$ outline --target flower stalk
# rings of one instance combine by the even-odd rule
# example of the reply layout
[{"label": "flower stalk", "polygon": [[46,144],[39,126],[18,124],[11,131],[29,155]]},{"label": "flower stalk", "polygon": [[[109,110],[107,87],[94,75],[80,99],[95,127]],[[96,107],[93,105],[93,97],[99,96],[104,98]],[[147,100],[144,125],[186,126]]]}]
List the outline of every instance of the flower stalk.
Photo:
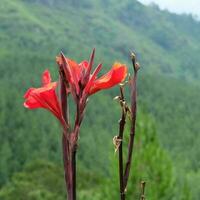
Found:
[{"label": "flower stalk", "polygon": [[136,86],[137,78],[137,73],[139,69],[139,65],[136,61],[136,58],[134,53],[131,53],[131,58],[133,66],[134,72],[133,76],[130,78],[129,82],[130,86],[131,98],[131,124],[129,140],[128,149],[128,154],[126,163],[125,167],[124,178],[124,187],[126,188],[128,181],[130,170],[132,158],[133,149],[135,136],[136,119],[137,105],[137,84]]},{"label": "flower stalk", "polygon": [[68,123],[68,127],[63,127],[62,143],[63,151],[63,156],[64,170],[66,186],[67,191],[69,200],[70,199],[73,199],[73,195],[74,195],[72,190],[73,188],[73,178],[70,178],[73,176],[73,172],[74,171],[70,170],[70,166],[74,164],[70,163],[72,162],[70,149],[69,138],[69,128],[68,130],[69,125],[68,106],[68,96],[66,91],[66,87],[67,83],[65,79],[64,78],[64,72],[62,68],[60,66],[59,72],[60,86],[60,90],[61,108],[63,117],[66,123],[67,125]]},{"label": "flower stalk", "polygon": [[121,85],[120,88],[120,97],[121,113],[121,118],[119,122],[119,133],[118,138],[120,141],[119,151],[118,155],[119,159],[119,172],[120,188],[120,196],[121,200],[125,200],[124,182],[123,177],[123,139],[124,129],[126,121],[126,118],[127,110],[128,109],[124,108],[125,99],[124,98],[124,89]]},{"label": "flower stalk", "polygon": [[[130,172],[132,157],[134,144],[135,134],[136,119],[137,99],[137,89],[136,85],[137,77],[137,73],[139,69],[139,65],[136,61],[136,59],[135,54],[131,53],[131,58],[133,66],[134,72],[134,74],[129,78],[129,82],[131,98],[130,100],[131,104],[130,109],[128,106],[125,100],[124,92],[124,88],[125,84],[122,86],[120,86],[120,93],[119,100],[121,108],[121,118],[119,122],[119,133],[117,137],[120,141],[120,143],[118,149],[118,155],[119,161],[118,159],[119,170],[120,194],[120,198],[121,200],[125,200],[126,187],[127,187]],[[125,162],[125,166],[124,168],[123,149],[123,144],[124,130],[126,122],[126,119],[127,115],[130,115],[131,126],[130,130],[128,147],[128,154]]]}]

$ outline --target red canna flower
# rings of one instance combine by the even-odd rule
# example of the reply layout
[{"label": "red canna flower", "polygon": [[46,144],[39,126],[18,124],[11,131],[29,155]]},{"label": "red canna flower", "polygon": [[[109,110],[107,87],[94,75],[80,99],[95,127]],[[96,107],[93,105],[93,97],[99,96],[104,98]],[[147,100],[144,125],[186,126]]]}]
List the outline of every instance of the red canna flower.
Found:
[{"label": "red canna flower", "polygon": [[109,72],[101,77],[97,79],[97,75],[101,69],[102,65],[100,63],[94,71],[92,75],[91,73],[92,65],[93,65],[94,55],[95,51],[93,49],[92,55],[91,53],[90,61],[83,61],[79,64],[72,60],[68,58],[67,58],[62,54],[56,58],[58,65],[62,67],[65,73],[66,78],[68,81],[70,86],[70,90],[75,98],[81,94],[91,95],[103,89],[107,89],[112,87],[122,82],[126,77],[127,73],[127,69],[126,65],[118,63],[115,63]]},{"label": "red canna flower", "polygon": [[122,82],[126,78],[127,74],[127,69],[126,65],[119,63],[115,63],[112,67],[110,71],[101,77],[93,81],[93,82],[89,88],[88,92],[90,95],[95,93],[99,91],[99,90],[106,89],[110,88]]},{"label": "red canna flower", "polygon": [[[90,72],[91,70],[91,66],[89,69],[90,63],[89,65],[88,61],[84,61],[79,64],[72,60],[68,58],[66,58],[62,53],[61,56],[56,57],[56,61],[59,66],[64,70],[65,76],[68,82],[70,87],[70,91],[71,91],[73,96],[79,95],[80,93],[80,85],[82,89],[83,87],[84,89],[85,83],[87,83],[88,82],[84,79],[88,79],[88,78],[90,74],[88,71]],[[88,77],[86,77],[87,75]]]},{"label": "red canna flower", "polygon": [[61,109],[59,103],[56,93],[57,82],[51,82],[51,76],[49,71],[47,70],[46,69],[43,73],[42,78],[42,87],[38,88],[32,88],[28,89],[24,96],[25,99],[24,106],[29,109],[43,108],[48,110],[56,116],[60,122],[64,125],[64,121],[62,115]]}]

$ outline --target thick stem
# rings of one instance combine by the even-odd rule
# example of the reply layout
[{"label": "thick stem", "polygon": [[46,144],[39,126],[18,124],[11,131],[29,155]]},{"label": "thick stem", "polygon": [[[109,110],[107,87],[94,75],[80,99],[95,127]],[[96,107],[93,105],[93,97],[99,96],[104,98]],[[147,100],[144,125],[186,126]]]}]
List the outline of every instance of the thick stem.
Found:
[{"label": "thick stem", "polygon": [[[131,122],[132,121],[130,133],[130,138],[128,148],[128,152],[127,161],[125,166],[124,181],[124,188],[126,188],[129,176],[131,164],[132,158],[133,149],[135,136],[135,127],[136,117],[136,113],[135,115],[136,109],[135,111],[135,112],[131,114],[133,115]],[[136,108],[136,104],[135,103],[135,108]]]},{"label": "thick stem", "polygon": [[69,156],[70,152],[69,154],[69,148],[68,148],[69,146],[67,141],[66,134],[63,133],[62,139],[63,155],[64,171],[65,180],[67,192],[67,196],[69,200],[70,199],[71,193],[71,185],[69,179],[70,181],[70,170],[69,172],[70,166],[69,168],[70,164],[69,166],[70,162]]},{"label": "thick stem", "polygon": [[72,173],[73,181],[73,200],[76,200],[76,146],[72,153],[72,172],[73,174]]},{"label": "thick stem", "polygon": [[69,178],[68,182],[69,180],[69,189],[68,200],[75,200],[74,193],[74,173],[73,169],[74,171],[73,160],[73,153],[70,149],[70,155],[69,166],[68,170]]},{"label": "thick stem", "polygon": [[121,118],[119,124],[119,132],[118,139],[120,140],[119,153],[118,152],[119,160],[119,172],[120,188],[120,198],[121,200],[125,200],[124,182],[123,179],[123,137],[124,129],[126,121],[126,111],[125,111],[123,106],[124,98],[123,89],[121,86],[120,89],[121,97],[120,97],[122,113],[121,114]]},{"label": "thick stem", "polygon": [[[64,173],[67,192],[67,199],[69,200],[73,200],[72,187],[72,181],[71,177],[72,175],[71,164],[70,151],[69,136],[68,129],[67,127],[63,127],[62,145],[63,153],[64,172]],[[68,112],[68,106],[66,90],[64,79],[63,72],[64,71],[60,70],[60,93],[61,103],[61,107],[63,118],[68,125],[69,125]]]},{"label": "thick stem", "polygon": [[[122,140],[121,142],[121,143],[119,147],[119,171],[120,187],[120,194],[121,200],[125,200],[124,186],[123,179],[123,149]],[[120,128],[121,128],[123,121],[122,123],[123,117],[123,115],[120,121]],[[123,135],[118,137],[120,138],[119,139],[121,140],[123,139]]]},{"label": "thick stem", "polygon": [[73,194],[73,200],[76,200],[76,159],[77,145],[78,139],[80,128],[80,127],[82,120],[82,111],[80,107],[80,103],[78,100],[76,110],[76,116],[75,120],[74,129],[72,135],[74,137],[71,137],[73,141],[72,142],[72,180],[73,188],[72,186],[73,190],[72,192]]},{"label": "thick stem", "polygon": [[131,57],[132,61],[134,70],[134,74],[131,80],[130,81],[131,99],[131,122],[130,137],[128,147],[128,152],[127,161],[125,166],[124,179],[124,190],[127,186],[128,180],[131,166],[132,156],[134,143],[135,135],[136,118],[137,100],[137,88],[136,84],[137,76],[137,72],[139,68],[139,64],[137,62],[136,64],[136,59],[134,54],[132,52]]}]

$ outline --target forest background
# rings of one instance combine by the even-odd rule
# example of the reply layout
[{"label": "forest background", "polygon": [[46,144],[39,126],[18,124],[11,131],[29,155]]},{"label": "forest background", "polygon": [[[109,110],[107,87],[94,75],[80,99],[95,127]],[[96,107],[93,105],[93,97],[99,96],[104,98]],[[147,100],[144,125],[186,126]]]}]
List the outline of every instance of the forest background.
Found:
[{"label": "forest background", "polygon": [[[127,190],[128,199],[138,198],[140,189],[140,180],[147,181],[146,195],[148,199],[158,200],[199,200],[200,196],[200,133],[200,111],[200,33],[200,22],[196,20],[190,15],[178,15],[161,10],[156,6],[146,6],[135,0],[80,0],[1,0],[0,5],[0,164],[0,200],[65,200],[65,192],[60,142],[61,138],[59,123],[48,113],[43,110],[28,111],[23,106],[23,93],[31,86],[39,86],[41,73],[48,67],[52,73],[55,81],[58,76],[55,58],[61,50],[69,57],[79,61],[88,59],[93,46],[97,49],[96,63],[103,62],[105,73],[116,60],[128,64],[131,73],[132,68],[129,56],[129,50],[135,51],[141,66],[138,84],[138,101],[137,138],[135,147],[132,174]],[[114,154],[112,139],[117,133],[117,122],[120,117],[119,106],[113,99],[119,92],[117,87],[109,91],[103,91],[90,98],[80,137],[78,156],[78,199],[109,200],[118,199],[118,187],[117,158]]]}]

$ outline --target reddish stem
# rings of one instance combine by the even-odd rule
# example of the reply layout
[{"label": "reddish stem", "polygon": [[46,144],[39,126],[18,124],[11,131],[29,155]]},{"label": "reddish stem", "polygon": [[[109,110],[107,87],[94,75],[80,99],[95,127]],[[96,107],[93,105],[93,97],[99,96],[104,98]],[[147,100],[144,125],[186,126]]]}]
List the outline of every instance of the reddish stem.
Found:
[{"label": "reddish stem", "polygon": [[121,200],[125,200],[124,182],[123,177],[123,137],[124,129],[126,121],[126,110],[125,112],[123,104],[125,100],[124,98],[124,94],[123,89],[124,88],[120,87],[120,95],[121,93],[120,97],[121,109],[122,109],[121,114],[121,118],[119,122],[119,132],[118,139],[121,140],[119,148],[119,155],[118,153],[119,159],[119,172],[120,188],[120,198]]},{"label": "reddish stem", "polygon": [[131,99],[131,122],[130,137],[128,147],[128,152],[127,161],[125,166],[124,179],[124,189],[126,188],[128,181],[130,170],[132,158],[133,149],[135,136],[136,117],[137,101],[136,102],[137,93],[137,88],[136,84],[137,76],[137,72],[139,68],[139,65],[136,63],[135,56],[134,54],[131,54],[131,57],[133,65],[134,70],[134,74],[130,81]]},{"label": "reddish stem", "polygon": [[[72,172],[72,162],[71,164],[72,159],[69,140],[69,135],[68,128],[66,127],[64,127],[62,139],[63,154],[63,158],[64,168],[65,178],[67,193],[67,199],[69,200],[73,200],[73,196],[72,187],[73,187],[72,178],[71,178],[73,173]],[[68,106],[66,90],[66,86],[64,81],[63,74],[64,73],[61,69],[60,72],[60,93],[61,103],[61,107],[63,118],[68,125],[69,125],[68,112]]]}]

